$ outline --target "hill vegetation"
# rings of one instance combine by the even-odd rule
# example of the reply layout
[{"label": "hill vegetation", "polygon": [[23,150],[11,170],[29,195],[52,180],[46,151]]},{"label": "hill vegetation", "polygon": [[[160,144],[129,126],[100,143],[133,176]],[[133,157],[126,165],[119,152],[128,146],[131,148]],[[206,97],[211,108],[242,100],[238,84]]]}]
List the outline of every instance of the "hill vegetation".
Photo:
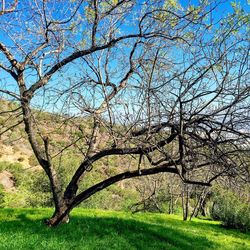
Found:
[{"label": "hill vegetation", "polygon": [[[49,181],[32,152],[30,145],[27,139],[27,135],[24,134],[22,125],[18,125],[10,129],[0,137],[0,171],[9,183],[14,181],[14,188],[11,188],[0,179],[0,184],[2,192],[2,198],[0,202],[0,206],[5,207],[43,207],[52,206],[52,197],[50,193]],[[70,179],[75,166],[82,161],[82,154],[76,146],[71,147],[67,147],[71,133],[67,134],[67,130],[74,129],[76,123],[81,125],[85,135],[90,133],[90,122],[86,119],[76,118],[72,121],[65,122],[64,126],[60,128],[62,119],[67,120],[67,117],[61,117],[55,114],[34,110],[34,115],[36,115],[44,131],[52,136],[54,140],[53,146],[56,152],[61,152],[60,162],[57,160],[56,164],[62,178],[62,184],[65,186]],[[135,189],[138,184],[138,180],[134,180],[130,182],[124,181],[114,185],[93,197],[82,205],[88,208],[119,209],[127,209],[139,199],[139,195]],[[88,177],[81,188],[83,189],[92,185],[101,180],[121,171],[129,165],[133,166],[133,162],[127,162],[114,156],[112,156],[100,162],[100,165],[93,171],[87,173]],[[9,120],[4,113],[4,110],[11,110],[15,111],[19,106],[15,103],[2,99],[0,101],[0,121],[2,121],[0,128],[8,127]],[[105,131],[101,131],[99,143],[102,143],[106,136]],[[18,121],[16,115],[11,122],[14,123]]]},{"label": "hill vegetation", "polygon": [[[0,207],[49,207],[53,206],[53,202],[50,190],[49,182],[32,152],[31,148],[23,131],[22,124],[8,130],[0,139],[0,146],[1,150],[0,159]],[[174,175],[168,174],[159,174],[155,176],[129,180],[120,182],[111,186],[82,203],[81,207],[88,208],[111,209],[137,212],[142,211],[159,212],[173,214],[181,214],[184,205],[182,200],[183,192],[183,187],[180,179]],[[188,196],[188,202],[189,216],[194,217],[200,214],[213,216],[215,218],[223,221],[226,226],[238,228],[242,230],[248,230],[250,227],[250,207],[248,203],[249,197],[249,185],[244,184],[243,187],[236,179],[224,179],[218,180],[216,185],[212,188],[203,188],[196,185],[189,185]],[[76,166],[81,160],[82,156],[77,146],[67,147],[69,140],[68,136],[73,134],[64,131],[74,128],[76,123],[81,125],[81,128],[85,134],[90,133],[91,122],[86,119],[80,118],[71,119],[68,124],[64,123],[65,127],[57,128],[65,117],[61,117],[55,114],[34,110],[34,113],[45,131],[53,136],[54,140],[54,148],[58,150],[64,150],[57,165],[64,185],[70,180],[73,171],[72,166]],[[100,165],[90,172],[86,173],[88,177],[82,185],[81,190],[89,187],[102,180],[122,171],[124,167],[133,169],[138,167],[138,158],[132,158],[130,162],[114,156],[111,156],[99,162]],[[0,120],[7,121],[3,111],[7,108],[11,110],[18,110],[18,104],[1,99],[0,109]],[[102,144],[107,136],[105,130],[101,130],[99,137]],[[198,202],[205,201],[204,208]],[[3,127],[7,125],[3,123]],[[240,197],[237,193],[241,193]]]}]

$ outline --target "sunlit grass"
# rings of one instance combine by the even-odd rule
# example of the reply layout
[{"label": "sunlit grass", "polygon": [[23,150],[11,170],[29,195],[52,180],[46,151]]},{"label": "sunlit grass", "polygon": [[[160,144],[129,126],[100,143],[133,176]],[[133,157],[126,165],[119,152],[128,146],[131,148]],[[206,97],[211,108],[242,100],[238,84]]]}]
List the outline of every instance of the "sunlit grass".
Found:
[{"label": "sunlit grass", "polygon": [[180,216],[144,213],[136,214],[132,215],[131,213],[95,210],[75,209],[72,214],[70,223],[54,228],[48,228],[42,222],[43,218],[48,218],[53,211],[49,209],[0,209],[0,249],[79,249],[135,249],[214,249],[219,249],[223,250],[232,249],[250,249],[250,234],[244,234],[236,230],[228,230],[223,228],[218,222],[196,219],[192,221],[183,222]]}]

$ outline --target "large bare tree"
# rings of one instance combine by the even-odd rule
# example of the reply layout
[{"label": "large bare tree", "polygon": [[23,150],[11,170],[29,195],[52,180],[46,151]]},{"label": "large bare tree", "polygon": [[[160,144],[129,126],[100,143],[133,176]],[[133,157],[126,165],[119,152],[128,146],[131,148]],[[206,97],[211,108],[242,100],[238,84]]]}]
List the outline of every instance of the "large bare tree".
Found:
[{"label": "large bare tree", "polygon": [[[240,174],[244,179],[245,171],[249,171],[247,160],[249,137],[249,43],[247,33],[249,18],[240,6],[234,4],[232,12],[225,16],[216,14],[217,9],[222,12],[223,3],[202,1],[199,5],[183,6],[176,1],[95,0],[87,1],[15,1],[6,7],[3,0],[0,21],[0,60],[1,80],[0,91],[3,97],[18,103],[17,109],[4,111],[7,122],[2,125],[1,135],[18,124],[23,124],[30,144],[39,163],[49,178],[55,209],[53,216],[47,221],[48,225],[55,226],[68,219],[70,211],[93,194],[121,180],[164,172],[177,174],[183,182],[208,186],[220,175]],[[108,178],[84,190],[80,188],[81,183],[88,177],[87,173],[98,167],[99,161],[108,156],[126,157],[127,161],[131,158],[138,163],[131,168],[124,166],[124,171]],[[69,149],[82,157],[81,163],[75,167],[71,179],[64,189],[59,172],[61,167],[55,164],[62,155],[67,153]],[[47,132],[39,119],[38,110],[54,113],[55,129]],[[59,129],[67,144],[54,143],[56,132]],[[83,126],[88,122],[88,128]]]}]

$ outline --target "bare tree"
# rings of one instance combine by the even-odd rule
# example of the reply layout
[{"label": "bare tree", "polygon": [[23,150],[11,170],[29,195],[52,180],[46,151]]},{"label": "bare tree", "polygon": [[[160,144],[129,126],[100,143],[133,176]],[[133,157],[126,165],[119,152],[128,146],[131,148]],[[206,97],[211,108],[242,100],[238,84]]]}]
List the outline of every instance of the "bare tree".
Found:
[{"label": "bare tree", "polygon": [[6,4],[5,0],[2,0],[1,3],[0,7],[1,5],[0,15],[2,15],[10,13],[15,11],[16,9],[17,3],[18,5],[18,0],[11,1],[13,2],[11,4],[9,3]]},{"label": "bare tree", "polygon": [[[25,0],[14,6],[18,11],[1,16],[0,66],[1,70],[1,82],[0,91],[3,97],[16,101],[19,105],[16,110],[5,110],[10,116],[21,111],[21,116],[16,123],[22,123],[33,151],[39,163],[49,178],[55,206],[55,213],[47,222],[51,227],[68,220],[68,215],[73,208],[97,192],[121,180],[164,172],[177,174],[184,182],[209,186],[218,176],[237,173],[247,168],[244,155],[248,149],[249,131],[249,84],[248,80],[249,68],[248,61],[249,47],[246,29],[248,18],[242,9],[229,15],[225,18],[213,18],[213,12],[220,2],[202,3],[197,6],[184,7],[176,2],[160,1],[145,1],[143,6],[140,1],[125,0],[113,1],[31,1]],[[126,156],[128,160],[132,157],[138,163],[126,171],[110,177],[84,190],[80,186],[89,172],[98,167],[98,163],[106,156]],[[71,179],[64,190],[58,172],[60,166],[56,166],[55,161],[70,149],[82,157],[82,161],[75,169]],[[56,113],[59,118],[53,131],[43,131],[44,124],[39,121],[38,110]],[[61,146],[54,143],[58,127],[69,144]],[[6,123],[0,134],[6,132],[13,124]],[[91,129],[83,130],[83,124],[88,121]]]}]

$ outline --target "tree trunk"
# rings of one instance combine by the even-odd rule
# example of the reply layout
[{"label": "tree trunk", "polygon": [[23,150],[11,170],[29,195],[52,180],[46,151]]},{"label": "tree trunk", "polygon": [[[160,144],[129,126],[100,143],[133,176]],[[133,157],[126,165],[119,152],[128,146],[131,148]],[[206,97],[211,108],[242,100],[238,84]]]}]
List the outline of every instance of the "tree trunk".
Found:
[{"label": "tree trunk", "polygon": [[59,207],[59,211],[58,209],[55,209],[54,213],[50,219],[45,220],[45,224],[49,226],[50,227],[54,227],[64,223],[69,223],[69,214],[71,210],[68,206],[64,205],[63,205]]},{"label": "tree trunk", "polygon": [[199,196],[199,197],[195,206],[191,215],[190,214],[190,219],[191,221],[193,217],[197,217],[199,213],[201,206],[201,204],[204,198],[205,197],[202,197],[206,195],[205,190],[206,189],[203,189]]},{"label": "tree trunk", "polygon": [[200,209],[201,213],[201,215],[205,217],[206,215],[207,217],[206,208],[206,199],[204,198],[201,203]]},{"label": "tree trunk", "polygon": [[189,202],[189,194],[188,185],[184,183],[183,185],[182,198],[182,202],[183,216],[183,220],[186,221],[188,216]]},{"label": "tree trunk", "polygon": [[173,202],[174,204],[173,198],[174,200],[173,194],[172,185],[170,185],[170,194],[169,209],[169,214],[173,214],[174,206],[174,205]]}]

